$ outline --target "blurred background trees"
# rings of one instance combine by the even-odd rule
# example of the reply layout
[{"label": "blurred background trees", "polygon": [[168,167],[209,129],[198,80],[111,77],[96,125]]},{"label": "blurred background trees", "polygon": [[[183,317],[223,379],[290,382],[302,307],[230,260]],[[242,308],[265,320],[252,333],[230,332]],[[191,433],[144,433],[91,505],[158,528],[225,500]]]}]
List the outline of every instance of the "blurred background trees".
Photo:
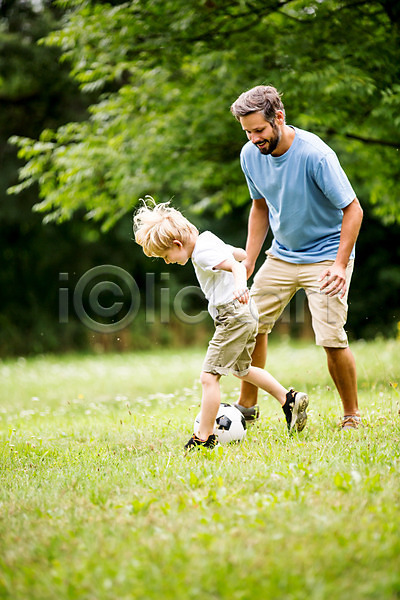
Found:
[{"label": "blurred background trees", "polygon": [[[157,201],[170,199],[203,229],[209,227],[234,244],[245,244],[249,196],[239,164],[239,151],[246,139],[228,109],[240,92],[260,83],[271,84],[283,91],[288,123],[314,131],[336,150],[364,208],[366,216],[358,244],[357,266],[352,286],[349,329],[354,338],[394,334],[399,320],[400,260],[397,241],[400,228],[400,102],[399,7],[390,2],[242,0],[218,1],[160,0],[104,3],[67,0],[57,3],[10,1],[0,3],[0,63],[1,249],[2,253],[0,353],[23,353],[83,347],[98,336],[88,333],[71,312],[68,324],[59,323],[60,285],[67,285],[70,301],[79,276],[97,264],[117,264],[133,275],[141,290],[147,287],[146,272],[154,272],[151,318],[141,310],[131,325],[124,345],[142,347],[152,341],[171,343],[172,337],[193,339],[194,327],[187,324],[190,334],[177,322],[165,327],[158,319],[165,267],[158,261],[149,262],[132,242],[131,216],[138,199],[150,193]],[[195,284],[191,269],[169,268],[168,301],[172,302],[181,286]],[[60,272],[68,273],[68,283],[60,284]],[[188,308],[199,311],[193,294]],[[299,330],[298,323],[293,323],[292,334]]]}]

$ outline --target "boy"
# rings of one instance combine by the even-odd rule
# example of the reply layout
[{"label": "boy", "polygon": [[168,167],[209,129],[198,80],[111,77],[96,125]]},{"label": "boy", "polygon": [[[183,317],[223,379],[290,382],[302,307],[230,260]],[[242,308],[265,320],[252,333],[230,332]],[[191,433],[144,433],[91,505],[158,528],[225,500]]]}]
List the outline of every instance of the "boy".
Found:
[{"label": "boy", "polygon": [[254,348],[258,324],[258,315],[250,300],[245,266],[241,263],[246,257],[246,251],[229,246],[208,230],[202,233],[179,212],[167,203],[155,204],[152,198],[147,196],[154,204],[142,206],[134,217],[134,229],[135,239],[147,256],[163,258],[166,264],[175,263],[184,265],[191,259],[201,288],[208,301],[208,309],[215,322],[216,330],[209,344],[200,378],[202,386],[201,415],[198,436],[194,434],[185,446],[186,451],[199,446],[214,448],[217,444],[217,437],[213,433],[215,421],[221,401],[219,379],[230,372],[240,379],[261,388],[276,398],[283,408],[289,432],[303,430],[307,419],[308,398],[306,394],[286,389],[264,369],[251,366],[251,355]]}]

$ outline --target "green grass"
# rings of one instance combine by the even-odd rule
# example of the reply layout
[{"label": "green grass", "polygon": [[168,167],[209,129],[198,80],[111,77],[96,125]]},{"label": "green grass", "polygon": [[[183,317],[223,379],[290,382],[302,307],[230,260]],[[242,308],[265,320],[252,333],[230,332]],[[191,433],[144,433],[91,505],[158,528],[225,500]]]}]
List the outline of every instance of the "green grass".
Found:
[{"label": "green grass", "polygon": [[[185,458],[181,448],[192,432],[193,420],[199,409],[200,387],[198,380],[204,349],[100,356],[43,357],[0,362],[1,385],[0,398],[0,597],[14,600],[81,599],[88,600],[167,599],[175,600],[220,599],[394,600],[400,598],[400,488],[399,341],[352,344],[359,372],[360,405],[365,425],[360,431],[342,432],[337,427],[342,405],[327,373],[323,349],[284,342],[271,346],[267,368],[286,386],[293,385],[310,394],[309,423],[304,433],[289,439],[278,403],[264,393],[260,398],[262,419],[248,430],[246,442],[211,453],[196,453]],[[222,379],[223,401],[234,402],[239,384],[233,376]]]}]

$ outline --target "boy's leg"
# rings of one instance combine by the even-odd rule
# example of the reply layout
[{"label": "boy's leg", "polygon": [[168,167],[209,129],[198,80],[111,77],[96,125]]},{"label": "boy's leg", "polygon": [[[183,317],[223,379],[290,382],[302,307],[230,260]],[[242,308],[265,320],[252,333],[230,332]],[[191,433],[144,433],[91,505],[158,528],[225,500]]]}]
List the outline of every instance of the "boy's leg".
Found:
[{"label": "boy's leg", "polygon": [[250,383],[264,390],[276,398],[281,405],[285,416],[289,433],[296,429],[299,432],[303,430],[307,421],[307,415],[306,410],[309,402],[307,394],[302,392],[296,392],[294,389],[288,390],[281,385],[269,372],[257,367],[251,366],[247,375],[242,376],[238,376],[243,382]]},{"label": "boy's leg", "polygon": [[198,437],[203,440],[207,440],[209,436],[213,433],[216,418],[221,401],[219,380],[221,375],[216,375],[203,371],[200,378],[202,389],[201,413]]},{"label": "boy's leg", "polygon": [[286,400],[286,395],[289,391],[283,386],[267,371],[262,368],[257,367],[252,364],[247,375],[242,376],[236,375],[244,383],[251,385],[254,387],[262,389],[274,397],[283,406]]}]

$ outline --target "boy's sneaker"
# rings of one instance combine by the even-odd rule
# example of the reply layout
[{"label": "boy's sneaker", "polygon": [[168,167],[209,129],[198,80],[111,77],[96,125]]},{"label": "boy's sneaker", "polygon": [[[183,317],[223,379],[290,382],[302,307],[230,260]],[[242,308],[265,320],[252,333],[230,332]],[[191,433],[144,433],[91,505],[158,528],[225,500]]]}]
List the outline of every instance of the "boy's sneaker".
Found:
[{"label": "boy's sneaker", "polygon": [[260,414],[260,410],[258,405],[256,405],[252,407],[246,407],[242,406],[238,403],[234,403],[234,406],[242,413],[244,417],[247,422],[251,422],[256,420],[259,418]]},{"label": "boy's sneaker", "polygon": [[341,425],[341,429],[344,430],[358,429],[361,424],[362,426],[362,421],[360,416],[356,415],[346,415],[342,418]]},{"label": "boy's sneaker", "polygon": [[303,430],[306,424],[307,418],[306,408],[307,408],[309,402],[307,394],[300,392],[296,392],[292,387],[286,395],[286,401],[282,408],[286,418],[288,430],[290,434],[294,429],[299,432]]},{"label": "boy's sneaker", "polygon": [[215,447],[219,446],[217,435],[213,434],[210,435],[207,440],[203,440],[194,434],[193,435],[184,447],[186,451],[189,451],[201,447],[212,449],[217,448]]}]

